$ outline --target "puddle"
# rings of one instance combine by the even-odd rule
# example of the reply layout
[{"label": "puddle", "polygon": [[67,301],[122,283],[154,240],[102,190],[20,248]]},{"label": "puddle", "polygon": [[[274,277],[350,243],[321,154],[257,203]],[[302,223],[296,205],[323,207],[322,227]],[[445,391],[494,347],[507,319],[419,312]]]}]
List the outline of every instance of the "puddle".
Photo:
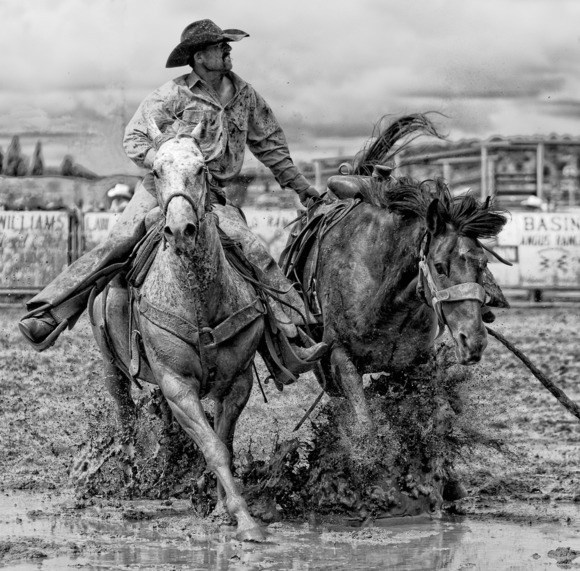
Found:
[{"label": "puddle", "polygon": [[0,568],[18,571],[53,571],[67,569],[107,570],[126,569],[179,571],[186,570],[366,570],[501,570],[580,569],[580,559],[567,549],[580,550],[580,525],[510,523],[497,520],[406,518],[377,522],[371,527],[311,526],[307,524],[276,524],[269,526],[270,538],[267,544],[239,543],[230,531],[224,531],[193,516],[186,501],[162,502],[108,502],[103,500],[90,507],[74,510],[72,497],[19,493],[0,494]]}]

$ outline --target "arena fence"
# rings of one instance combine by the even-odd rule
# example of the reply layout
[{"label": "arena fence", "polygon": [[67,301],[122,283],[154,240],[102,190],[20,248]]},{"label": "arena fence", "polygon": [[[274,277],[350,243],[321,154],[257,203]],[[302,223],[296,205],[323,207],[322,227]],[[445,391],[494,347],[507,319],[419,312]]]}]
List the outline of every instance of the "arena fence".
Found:
[{"label": "arena fence", "polygon": [[500,285],[507,288],[534,290],[580,290],[580,212],[513,212],[506,226],[497,238],[497,243],[494,247],[498,253],[514,265],[510,267],[499,263],[490,263],[491,270]]},{"label": "arena fence", "polygon": [[[66,210],[50,211],[0,211],[0,293],[24,294],[38,292],[69,264],[104,239],[112,228],[118,215],[108,212],[95,212],[79,213]],[[514,212],[498,239],[490,244],[502,256],[514,264],[510,268],[490,257],[490,267],[499,284],[505,288],[531,290],[580,290],[580,212]],[[287,238],[289,225],[297,216],[296,209],[284,209],[248,207],[244,210],[249,226],[263,241],[275,258],[279,257]]]},{"label": "arena fence", "polygon": [[[52,280],[70,263],[105,239],[113,226],[118,215],[110,212],[88,212],[80,214],[69,210],[50,211],[39,210],[37,211],[0,211],[0,294],[32,294],[38,291]],[[288,233],[287,225],[297,217],[297,209],[279,209],[245,208],[244,213],[249,225],[262,240],[274,257],[278,258],[285,244]]]}]

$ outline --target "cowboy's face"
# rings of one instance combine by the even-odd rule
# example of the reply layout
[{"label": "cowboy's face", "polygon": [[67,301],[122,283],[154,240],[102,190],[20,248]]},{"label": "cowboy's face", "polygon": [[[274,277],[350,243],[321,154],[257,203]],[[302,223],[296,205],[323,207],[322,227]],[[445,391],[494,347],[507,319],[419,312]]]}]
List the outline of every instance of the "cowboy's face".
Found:
[{"label": "cowboy's face", "polygon": [[200,61],[208,71],[230,71],[232,68],[232,63],[230,55],[231,51],[231,47],[228,42],[224,41],[217,44],[213,44],[198,52],[200,56]]}]

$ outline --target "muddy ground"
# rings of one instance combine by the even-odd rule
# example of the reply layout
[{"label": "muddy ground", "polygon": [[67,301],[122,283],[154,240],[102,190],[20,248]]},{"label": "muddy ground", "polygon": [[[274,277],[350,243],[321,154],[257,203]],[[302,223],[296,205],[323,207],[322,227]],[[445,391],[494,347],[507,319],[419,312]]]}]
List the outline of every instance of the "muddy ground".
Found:
[{"label": "muddy ground", "polygon": [[[295,521],[286,518],[268,524],[271,540],[264,548],[236,543],[231,530],[194,513],[186,496],[143,501],[100,498],[78,499],[68,477],[78,453],[102,423],[113,424],[113,405],[100,380],[100,360],[84,318],[51,349],[39,355],[24,345],[15,326],[22,309],[8,306],[0,309],[0,567],[20,569],[61,569],[70,566],[95,569],[377,569],[517,569],[580,568],[580,425],[503,346],[491,337],[482,363],[474,367],[474,382],[469,395],[474,427],[500,446],[466,450],[456,468],[468,495],[442,513],[423,518],[359,522],[306,519]],[[580,309],[575,305],[550,307],[515,308],[499,311],[497,322],[491,325],[521,349],[576,402],[580,402]],[[308,441],[311,429],[308,421],[296,434],[291,431],[320,391],[314,379],[307,376],[280,394],[273,385],[266,385],[267,404],[257,386],[240,420],[236,448],[241,459],[249,452],[266,458],[277,442],[296,437]]]}]

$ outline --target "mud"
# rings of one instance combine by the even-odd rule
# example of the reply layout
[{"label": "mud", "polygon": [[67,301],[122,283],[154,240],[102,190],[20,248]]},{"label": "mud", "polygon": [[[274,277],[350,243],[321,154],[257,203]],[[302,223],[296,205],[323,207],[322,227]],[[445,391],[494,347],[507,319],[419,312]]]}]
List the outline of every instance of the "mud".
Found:
[{"label": "mud", "polygon": [[83,507],[71,497],[12,492],[0,496],[0,566],[16,570],[105,569],[140,569],[177,570],[214,569],[218,570],[347,569],[351,570],[394,569],[432,570],[445,569],[568,569],[580,567],[579,552],[571,546],[578,546],[580,530],[578,526],[539,522],[478,521],[468,518],[446,516],[435,518],[422,517],[392,518],[362,528],[314,521],[273,523],[268,526],[268,541],[264,544],[243,543],[235,540],[232,529],[193,515],[189,502],[182,500],[152,501],[115,501],[96,499]]},{"label": "mud", "polygon": [[[491,339],[482,364],[475,366],[465,399],[466,429],[476,435],[454,460],[454,470],[468,496],[445,505],[430,516],[381,519],[377,514],[349,519],[347,514],[294,517],[285,505],[270,505],[262,510],[271,541],[261,546],[236,542],[232,528],[203,516],[190,503],[198,481],[190,474],[191,488],[166,487],[160,499],[138,500],[99,496],[96,488],[83,499],[74,494],[69,475],[90,440],[114,434],[113,407],[99,379],[99,359],[83,321],[49,352],[38,355],[24,347],[14,326],[21,311],[4,309],[0,322],[0,353],[2,357],[0,404],[0,466],[2,493],[0,500],[0,567],[20,569],[61,569],[71,566],[99,569],[385,569],[547,569],[580,567],[580,481],[579,454],[580,426],[503,347]],[[519,347],[575,401],[580,402],[580,312],[576,306],[543,309],[515,309],[501,312],[494,326]],[[266,461],[274,451],[296,439],[302,452],[314,436],[313,424],[308,422],[295,434],[292,430],[319,391],[314,380],[309,378],[280,392],[266,385],[267,405],[257,389],[240,421],[236,446],[240,475],[250,461]],[[151,441],[153,451],[164,434],[161,430]],[[121,487],[130,481],[131,474],[118,476]]]}]

